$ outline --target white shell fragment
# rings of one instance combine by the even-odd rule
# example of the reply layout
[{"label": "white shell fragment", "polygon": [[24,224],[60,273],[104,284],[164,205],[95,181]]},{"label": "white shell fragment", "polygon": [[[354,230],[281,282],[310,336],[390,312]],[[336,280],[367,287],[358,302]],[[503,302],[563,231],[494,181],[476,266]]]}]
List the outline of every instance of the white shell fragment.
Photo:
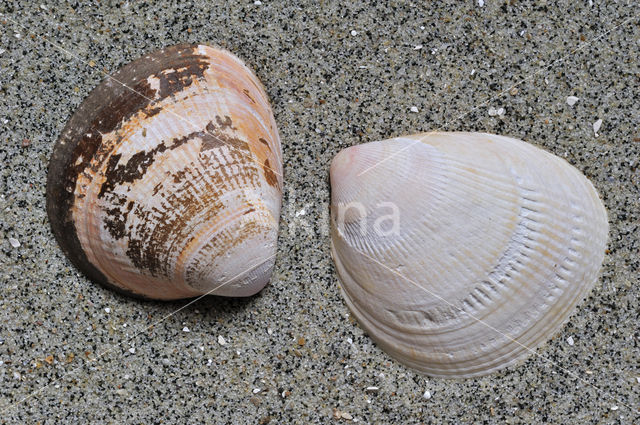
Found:
[{"label": "white shell fragment", "polygon": [[153,52],[127,65],[93,90],[68,123],[54,149],[49,170],[47,193],[47,206],[53,232],[64,251],[79,269],[94,280],[133,295],[156,299],[176,299],[208,294],[231,296],[251,296],[267,285],[274,264],[282,193],[282,157],[279,136],[269,102],[261,83],[242,61],[229,52],[204,45],[182,44]]},{"label": "white shell fragment", "polygon": [[598,133],[602,125],[603,121],[602,119],[597,119],[599,120],[595,121],[592,125],[594,133],[594,134],[597,138],[598,134]]},{"label": "white shell fragment", "polygon": [[576,104],[578,102],[579,98],[575,96],[568,96],[566,99],[566,103],[570,106],[572,106]]},{"label": "white shell fragment", "polygon": [[608,231],[607,214],[593,186],[579,171],[560,158],[524,142],[511,138],[479,133],[426,133],[350,147],[340,152],[331,163],[331,196],[332,252],[346,303],[361,325],[386,352],[405,365],[432,376],[469,377],[483,375],[505,367],[531,353],[558,330],[595,283],[604,255]]}]

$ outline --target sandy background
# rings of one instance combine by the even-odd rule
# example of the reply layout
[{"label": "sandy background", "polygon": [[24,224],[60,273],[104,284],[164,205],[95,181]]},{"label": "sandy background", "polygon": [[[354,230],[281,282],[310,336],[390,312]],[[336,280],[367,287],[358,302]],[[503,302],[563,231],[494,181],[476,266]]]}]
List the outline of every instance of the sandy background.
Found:
[{"label": "sandy background", "polygon": [[[212,2],[58,2],[0,1],[0,383],[0,423],[286,423],[508,423],[631,424],[640,421],[639,251],[640,247],[640,67],[640,14],[634,2],[575,1],[393,2],[381,4],[265,0],[219,4]],[[524,363],[488,377],[459,381],[426,378],[406,369],[381,352],[351,318],[339,294],[337,278],[330,257],[326,220],[329,201],[328,164],[339,149],[351,145],[435,128],[491,132],[521,138],[565,158],[589,177],[601,194],[610,214],[610,242],[599,282],[559,334]],[[286,186],[276,269],[270,286],[251,299],[206,298],[170,316],[185,303],[144,302],[129,299],[89,282],[70,265],[53,239],[45,212],[46,167],[54,142],[72,112],[105,75],[150,50],[180,42],[202,42],[223,46],[245,60],[263,82],[270,96],[283,143]],[[572,107],[566,103],[568,95],[580,98]],[[592,124],[601,118],[602,124],[596,135]],[[334,409],[348,414],[336,420]]]}]

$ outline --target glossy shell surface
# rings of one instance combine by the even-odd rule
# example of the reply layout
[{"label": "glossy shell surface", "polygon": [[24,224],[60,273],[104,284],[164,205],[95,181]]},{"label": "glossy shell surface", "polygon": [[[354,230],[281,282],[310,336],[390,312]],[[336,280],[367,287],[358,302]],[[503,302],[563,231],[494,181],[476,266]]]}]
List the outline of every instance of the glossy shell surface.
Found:
[{"label": "glossy shell surface", "polygon": [[426,133],[355,146],[339,152],[331,165],[332,207],[332,252],[346,303],[361,325],[383,350],[402,363],[431,376],[469,377],[487,374],[517,362],[546,341],[558,330],[595,283],[604,257],[608,228],[606,211],[589,179],[561,158],[517,139],[481,133]]},{"label": "glossy shell surface", "polygon": [[53,232],[63,250],[76,266],[92,279],[130,294],[155,299],[179,299],[208,293],[231,296],[247,296],[256,293],[269,281],[275,257],[282,187],[282,155],[276,124],[265,92],[260,82],[244,63],[229,52],[203,45],[177,45],[151,53],[125,66],[94,89],[69,121],[54,148],[47,183],[47,209]]}]

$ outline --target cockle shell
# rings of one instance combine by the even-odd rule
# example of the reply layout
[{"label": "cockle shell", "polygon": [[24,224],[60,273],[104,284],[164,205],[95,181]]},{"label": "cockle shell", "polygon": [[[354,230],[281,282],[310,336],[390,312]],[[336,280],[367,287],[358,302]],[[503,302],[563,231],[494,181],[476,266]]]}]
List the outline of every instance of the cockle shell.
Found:
[{"label": "cockle shell", "polygon": [[512,364],[546,341],[567,319],[576,305],[594,285],[603,259],[608,231],[607,214],[595,190],[586,177],[562,159],[522,141],[496,135],[473,133],[426,133],[350,147],[337,154],[331,166],[332,206],[332,251],[344,298],[355,317],[382,349],[402,363],[431,376],[469,377],[483,375]]},{"label": "cockle shell", "polygon": [[279,136],[267,96],[260,82],[240,59],[228,52],[203,45],[177,45],[154,52],[125,66],[94,89],[68,123],[53,150],[47,182],[47,209],[53,232],[63,250],[76,266],[92,279],[130,294],[157,299],[179,299],[208,293],[229,296],[248,296],[256,293],[268,283],[274,263],[282,189],[282,157]]}]

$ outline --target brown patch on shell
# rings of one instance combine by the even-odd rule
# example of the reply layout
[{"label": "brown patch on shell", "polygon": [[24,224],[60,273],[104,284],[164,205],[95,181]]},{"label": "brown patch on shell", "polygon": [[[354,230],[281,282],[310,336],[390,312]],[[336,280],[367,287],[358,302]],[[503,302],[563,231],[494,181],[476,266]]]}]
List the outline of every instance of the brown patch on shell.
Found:
[{"label": "brown patch on shell", "polygon": [[269,151],[271,150],[268,142],[263,138],[260,138],[258,139],[260,143],[264,144]]},{"label": "brown patch on shell", "polygon": [[243,154],[248,158],[251,152],[247,142],[231,135],[224,133],[225,128],[235,129],[232,125],[231,119],[227,117],[228,121],[222,122],[219,116],[216,116],[216,120],[220,125],[218,128],[211,122],[206,126],[205,131],[199,132],[196,134],[202,141],[201,152],[224,146],[228,146],[233,149],[243,151]]},{"label": "brown patch on shell", "polygon": [[157,115],[160,111],[161,113],[162,108],[158,107],[154,108],[148,108],[143,112],[146,114],[148,118]]},{"label": "brown patch on shell", "polygon": [[230,117],[225,115],[223,120],[220,116],[216,116],[216,121],[221,130],[224,130],[228,128],[232,130],[236,130],[238,128],[234,127],[233,128],[233,123],[231,118]]},{"label": "brown patch on shell", "polygon": [[[176,65],[174,69],[166,70],[155,76],[159,78],[159,98],[163,99],[183,90],[191,85],[195,78],[202,78],[204,72],[208,66],[208,62],[206,56],[197,55],[192,59]],[[197,45],[194,50],[197,50]]]},{"label": "brown patch on shell", "polygon": [[278,179],[276,175],[272,169],[269,162],[269,159],[266,159],[263,166],[263,169],[267,183],[272,186],[277,187],[278,187]]}]

